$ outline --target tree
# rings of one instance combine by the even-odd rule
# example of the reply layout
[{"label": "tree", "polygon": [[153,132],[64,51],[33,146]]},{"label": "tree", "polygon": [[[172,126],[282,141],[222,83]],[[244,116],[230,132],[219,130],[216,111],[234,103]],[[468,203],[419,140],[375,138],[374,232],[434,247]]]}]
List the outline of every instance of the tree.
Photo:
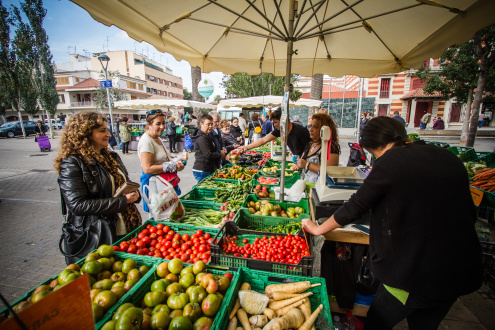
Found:
[{"label": "tree", "polygon": [[[200,102],[203,102],[203,98],[199,93],[198,89],[198,85],[201,80],[201,68],[197,66],[195,67],[191,67],[192,89],[192,100]],[[193,113],[198,119],[203,113],[202,109],[198,108],[193,108]]]},{"label": "tree", "polygon": [[222,97],[219,95],[215,95],[214,100],[216,102],[218,102],[222,100]]},{"label": "tree", "polygon": [[[285,77],[277,77],[267,73],[263,73],[259,75],[249,75],[245,73],[237,73],[230,75],[224,75],[222,83],[226,90],[227,98],[242,98],[266,95],[283,95],[285,86]],[[290,80],[292,84],[297,80],[298,76],[293,74]]]},{"label": "tree", "polygon": [[[469,104],[465,113],[460,143],[468,145],[474,144],[474,138],[476,134],[478,123],[479,105],[473,104],[473,115],[476,111],[475,123],[470,113],[471,109],[472,95],[475,88],[481,100],[486,91],[493,93],[495,92],[495,71],[491,66],[486,70],[487,74],[485,78],[489,82],[485,86],[479,85],[481,66],[481,56],[476,53],[476,44],[478,44],[482,51],[486,52],[485,56],[493,58],[489,53],[493,52],[495,35],[494,26],[479,30],[473,39],[462,45],[449,47],[439,59],[440,71],[434,71],[428,68],[421,68],[415,73],[418,77],[427,82],[423,89],[427,94],[432,94],[437,91],[448,98],[457,98],[458,102]],[[471,132],[471,141],[468,142],[468,131]],[[471,126],[469,123],[471,118]]]},{"label": "tree", "polygon": [[[101,112],[103,111],[103,109],[109,108],[108,102],[107,89],[110,94],[112,105],[113,109],[115,101],[127,100],[127,96],[125,92],[118,88],[113,87],[107,88],[101,87],[97,87],[96,91],[94,92],[93,97],[95,104],[95,108]],[[110,71],[110,69],[107,73],[109,80],[112,80],[112,77],[119,75],[119,71]],[[104,76],[102,73],[101,77],[104,78]]]},{"label": "tree", "polygon": [[[56,88],[56,80],[54,76],[54,68],[53,57],[47,43],[48,39],[46,32],[43,27],[43,21],[47,12],[43,7],[42,0],[27,0],[20,4],[30,23],[34,37],[37,56],[35,68],[35,77],[34,81],[38,95],[38,100],[40,107],[52,115],[55,115],[57,109],[58,99]],[[52,127],[49,124],[50,133],[53,137]]]},{"label": "tree", "polygon": [[[322,98],[323,86],[323,74],[317,74],[312,77],[311,85],[310,98],[310,99],[317,100],[321,100]],[[314,114],[318,110],[317,107],[310,107],[309,112],[310,116]]]},{"label": "tree", "polygon": [[183,99],[186,100],[193,100],[193,98],[192,93],[187,90],[187,88],[184,88],[183,91]]}]

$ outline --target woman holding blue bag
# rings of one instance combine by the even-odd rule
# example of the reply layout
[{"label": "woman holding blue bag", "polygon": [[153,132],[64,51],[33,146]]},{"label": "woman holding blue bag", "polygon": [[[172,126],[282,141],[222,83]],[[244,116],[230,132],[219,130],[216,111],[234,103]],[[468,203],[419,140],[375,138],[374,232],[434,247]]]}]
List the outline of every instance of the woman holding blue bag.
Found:
[{"label": "woman holding blue bag", "polygon": [[[184,164],[180,161],[174,161],[170,153],[165,147],[159,138],[163,133],[165,129],[165,115],[159,108],[148,112],[146,116],[146,132],[141,136],[137,149],[143,172],[140,179],[142,187],[149,184],[149,180],[153,175],[158,175],[173,185],[175,191],[179,196],[181,192],[179,186],[180,179],[176,172],[184,170]],[[148,206],[143,200],[143,207],[144,211],[149,212]]]}]

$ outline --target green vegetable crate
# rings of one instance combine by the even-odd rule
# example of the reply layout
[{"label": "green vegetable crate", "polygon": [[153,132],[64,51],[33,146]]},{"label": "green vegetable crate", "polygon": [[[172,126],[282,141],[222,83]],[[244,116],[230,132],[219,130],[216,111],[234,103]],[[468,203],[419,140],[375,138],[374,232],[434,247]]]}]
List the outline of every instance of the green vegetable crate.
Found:
[{"label": "green vegetable crate", "polygon": [[[301,214],[296,218],[279,217],[267,216],[251,214],[247,208],[241,208],[234,219],[234,223],[235,222],[239,228],[253,230],[261,228],[277,227],[279,225],[283,225],[300,224],[302,219],[311,217],[307,214]],[[272,230],[265,231],[257,231],[260,235],[266,232],[277,232]]]},{"label": "green vegetable crate", "polygon": [[[158,223],[162,223],[168,226],[177,233],[182,234],[180,235],[187,234],[192,235],[199,229],[203,230],[203,232],[208,233],[213,237],[219,232],[219,228],[197,226],[172,222],[153,221],[152,219],[147,221],[130,233],[120,240],[112,245],[117,246],[124,241],[129,241],[133,238],[136,238],[141,231],[148,225],[156,226]],[[147,256],[145,256],[120,252],[115,252],[115,254],[124,258],[131,258],[136,260],[149,261],[156,263],[161,262],[166,259]]]},{"label": "green vegetable crate", "polygon": [[[123,254],[115,253],[115,257],[116,261],[123,261],[127,259],[131,259],[135,260],[138,267],[144,265],[148,266],[150,269],[125,295],[108,311],[100,321],[95,324],[95,328],[98,329],[102,327],[105,321],[104,320],[109,318],[114,312],[121,303],[135,294],[138,290],[140,285],[142,285],[152,274],[152,272],[155,268],[156,261],[154,260],[141,258],[141,256],[137,255]],[[38,285],[34,288],[29,291],[22,297],[10,305],[14,306],[18,304],[29,299],[33,292],[38,286],[43,285],[49,285],[51,281],[52,281],[58,278],[58,273],[57,275],[45,281]],[[1,316],[8,317],[9,312],[6,308],[0,311]],[[84,263],[84,257],[76,263],[82,267]]]},{"label": "green vegetable crate", "polygon": [[[245,282],[249,283],[254,291],[261,293],[265,293],[265,288],[269,285],[274,284],[293,283],[303,281],[310,281],[311,284],[320,284],[322,285],[311,288],[304,292],[314,292],[309,298],[312,312],[316,310],[321,303],[323,307],[314,324],[315,328],[318,330],[323,330],[334,329],[332,319],[329,301],[327,291],[326,282],[324,278],[316,277],[305,277],[290,275],[278,274],[241,267],[238,271],[239,278],[234,291],[234,297],[229,303],[226,309],[226,316],[229,315],[233,308],[241,285]],[[226,329],[228,322],[228,317],[223,317],[219,326],[215,327],[215,329]]]},{"label": "green vegetable crate", "polygon": [[[304,210],[303,214],[304,213],[306,217],[310,218],[309,213],[309,203],[308,199],[302,199],[298,202],[281,202],[277,200],[269,200],[270,203],[276,205],[280,205],[283,210],[285,210],[289,207],[300,207]],[[249,194],[242,205],[243,208],[249,208],[248,204],[252,201],[253,202],[255,203],[263,200],[258,197],[258,196],[254,194]]]},{"label": "green vegetable crate", "polygon": [[428,141],[424,140],[425,143],[428,144],[434,145],[439,147],[446,148],[450,148],[450,145],[448,143],[444,142],[432,141]]},{"label": "green vegetable crate", "polygon": [[241,229],[232,221],[228,221],[222,226],[211,244],[211,265],[225,266],[234,268],[247,267],[251,269],[267,271],[284,274],[292,275],[307,276],[311,277],[313,273],[313,265],[314,261],[311,237],[302,231],[297,235],[306,239],[309,248],[310,256],[301,258],[300,262],[296,265],[287,263],[281,263],[240,257],[236,257],[232,255],[225,255],[221,247],[223,241],[227,235],[231,236],[236,235],[241,242],[245,237],[251,245],[257,237],[260,238],[264,236],[288,236],[283,234],[265,232],[261,233],[256,231]]},{"label": "green vegetable crate", "polygon": [[[151,286],[155,280],[161,279],[156,273],[156,265],[152,270],[148,272],[146,279],[138,285],[135,286],[136,289],[132,295],[125,297],[112,311],[112,313],[108,313],[104,319],[98,323],[96,329],[100,329],[106,322],[110,320],[113,314],[118,307],[126,303],[132,303],[135,307],[140,307],[146,293],[151,292]],[[224,298],[214,320],[212,329],[222,329],[214,326],[219,324],[221,320],[228,317],[225,315],[227,308],[230,304],[236,288],[241,286],[238,284],[239,276],[238,272],[230,271],[230,272],[233,276],[230,286],[224,295]],[[211,273],[215,275],[223,275],[229,271],[213,267],[207,267],[207,273]],[[184,267],[188,266],[192,266],[192,264],[184,263]]]},{"label": "green vegetable crate", "polygon": [[211,208],[217,207],[216,210],[223,204],[215,202],[215,190],[209,189],[193,188],[190,192],[180,197],[181,202],[191,206],[196,205],[200,206],[205,205]]},{"label": "green vegetable crate", "polygon": [[476,152],[477,158],[477,159],[473,161],[477,162],[482,161],[486,163],[486,166],[491,168],[495,168],[495,152]]},{"label": "green vegetable crate", "polygon": [[[285,187],[288,188],[292,187],[296,181],[300,179],[300,175],[299,172],[295,171],[291,171],[287,170],[290,172],[294,172],[292,176],[285,176]],[[252,180],[253,185],[255,185],[262,184],[257,180],[262,176],[266,178],[274,178],[264,174],[261,171],[253,176],[253,182]],[[280,184],[275,184],[271,185],[266,183],[262,185],[271,186],[280,186]],[[279,180],[281,180],[280,176],[276,177]],[[279,175],[281,171],[277,170],[277,172]]]},{"label": "green vegetable crate", "polygon": [[446,148],[449,150],[459,157],[460,161],[467,162],[475,160],[477,157],[476,153],[474,149],[474,148],[469,147],[457,146],[453,146],[449,148]]},{"label": "green vegetable crate", "polygon": [[[276,161],[272,159],[269,159],[267,163],[266,162],[265,167],[273,167],[275,166],[279,168],[279,169],[281,168],[281,164],[283,164],[279,161]],[[288,163],[290,163],[295,164],[292,162],[287,162],[286,167]],[[288,170],[288,167],[287,168]]]}]

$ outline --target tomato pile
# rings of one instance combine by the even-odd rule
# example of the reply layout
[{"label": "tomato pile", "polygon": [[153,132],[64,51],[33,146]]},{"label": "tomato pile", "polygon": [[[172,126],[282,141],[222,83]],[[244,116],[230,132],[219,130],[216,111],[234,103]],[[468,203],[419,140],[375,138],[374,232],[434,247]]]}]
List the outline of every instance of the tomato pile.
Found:
[{"label": "tomato pile", "polygon": [[279,179],[275,178],[268,178],[266,177],[262,176],[258,178],[258,182],[261,184],[278,185],[280,183]]},{"label": "tomato pile", "polygon": [[271,152],[266,152],[263,154],[263,158],[267,159],[271,159]]},{"label": "tomato pile", "polygon": [[310,256],[309,248],[304,239],[299,236],[289,234],[284,236],[264,236],[260,239],[258,236],[251,245],[246,238],[242,240],[244,246],[238,246],[237,243],[238,237],[226,235],[221,247],[225,254],[233,254],[234,257],[238,257],[282,263],[298,264],[303,256]]},{"label": "tomato pile", "polygon": [[152,256],[169,260],[176,258],[180,258],[183,262],[192,263],[201,260],[207,263],[210,259],[211,254],[210,249],[210,243],[214,240],[209,233],[205,233],[201,230],[197,230],[193,235],[177,233],[168,226],[160,223],[155,226],[149,225],[138,234],[137,237],[130,240],[121,242],[118,246],[114,246],[114,250],[132,254]]}]

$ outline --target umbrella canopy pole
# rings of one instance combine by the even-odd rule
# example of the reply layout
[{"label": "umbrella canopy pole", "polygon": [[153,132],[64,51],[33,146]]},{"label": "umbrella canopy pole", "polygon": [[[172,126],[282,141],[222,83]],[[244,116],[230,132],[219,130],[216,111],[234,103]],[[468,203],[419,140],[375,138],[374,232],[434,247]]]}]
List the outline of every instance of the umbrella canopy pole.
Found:
[{"label": "umbrella canopy pole", "polygon": [[[294,23],[295,13],[297,9],[295,0],[291,0],[289,8],[288,34],[287,51],[286,81],[285,91],[290,93],[291,89],[290,82],[292,59],[293,51],[293,47]],[[285,179],[286,159],[287,140],[288,136],[289,118],[289,104],[290,102],[288,98],[287,103],[287,112],[285,122],[279,124],[284,125],[284,138],[282,144],[282,160],[280,181],[281,185],[280,194],[280,202],[284,202]]]}]

